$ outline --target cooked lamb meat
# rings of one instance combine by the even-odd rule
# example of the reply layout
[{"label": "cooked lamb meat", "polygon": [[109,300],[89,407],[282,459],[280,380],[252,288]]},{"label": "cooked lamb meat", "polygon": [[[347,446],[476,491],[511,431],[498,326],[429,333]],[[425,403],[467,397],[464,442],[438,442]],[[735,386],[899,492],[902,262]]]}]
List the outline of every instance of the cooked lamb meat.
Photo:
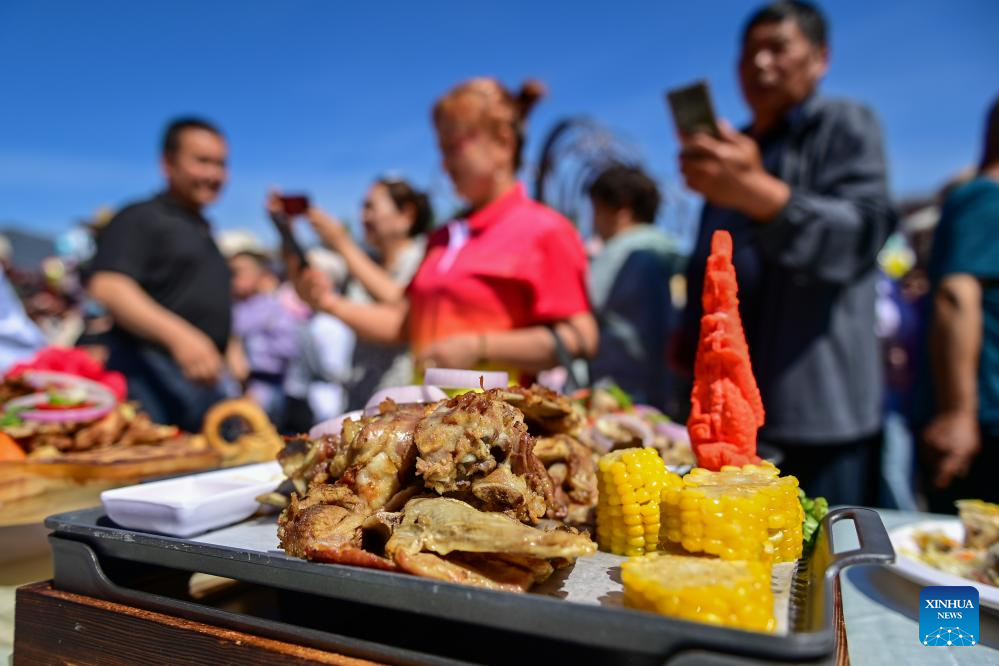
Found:
[{"label": "cooked lamb meat", "polygon": [[487,588],[511,591],[527,591],[533,584],[547,579],[555,569],[546,558],[563,558],[570,559],[595,552],[596,546],[587,536],[564,530],[545,531],[524,525],[502,513],[480,511],[465,503],[451,498],[417,498],[408,503],[402,514],[402,518],[385,547],[386,554],[404,571],[418,575]]},{"label": "cooked lamb meat", "polygon": [[95,422],[77,431],[74,437],[74,449],[83,450],[107,446],[117,441],[128,425],[127,421],[119,409],[115,409]]},{"label": "cooked lamb meat", "polygon": [[285,475],[300,495],[304,495],[312,484],[326,483],[329,479],[329,460],[333,458],[339,448],[341,440],[339,435],[326,435],[313,440],[304,435],[285,439],[285,445],[276,457]]},{"label": "cooked lamb meat", "polygon": [[452,551],[487,553],[500,553],[539,558],[576,557],[593,554],[597,547],[588,536],[567,530],[543,530],[525,525],[503,513],[479,511],[466,503],[450,498],[417,498],[408,502],[403,512],[403,521],[394,531],[385,548],[387,556],[393,557],[400,551],[415,553],[425,549],[445,556]]},{"label": "cooked lamb meat", "polygon": [[401,570],[415,575],[488,589],[515,592],[522,592],[527,590],[523,583],[527,577],[522,575],[519,582],[494,580],[484,573],[477,570],[471,566],[455,562],[435,554],[423,552],[413,553],[400,552],[395,561]]},{"label": "cooked lamb meat", "polygon": [[566,396],[536,384],[529,388],[511,387],[502,390],[500,397],[519,409],[524,415],[524,419],[530,433],[536,437],[564,434],[576,435],[579,431],[583,421],[581,414],[573,405],[571,400]]},{"label": "cooked lamb meat", "polygon": [[592,450],[568,435],[561,434],[550,437],[540,438],[535,441],[534,453],[547,468],[553,483],[556,487],[556,497],[564,497],[568,503],[568,523],[578,525],[588,524],[597,504],[597,486],[596,463]]},{"label": "cooked lamb meat", "polygon": [[488,393],[468,393],[440,403],[416,428],[415,440],[419,454],[417,471],[423,478],[427,487],[441,494],[469,489],[473,480],[493,472],[501,460],[505,460],[514,446],[526,432],[522,414],[508,404],[494,399]]},{"label": "cooked lamb meat", "polygon": [[441,403],[417,426],[415,439],[418,451],[417,472],[423,478],[427,488],[441,494],[458,495],[471,501],[467,494],[470,489],[479,506],[487,510],[505,511],[525,522],[536,522],[555,504],[551,482],[544,467],[533,454],[533,438],[528,434],[519,410],[498,399],[503,393],[495,390],[482,393],[469,393]]},{"label": "cooked lamb meat", "polygon": [[[385,403],[380,414],[344,424],[340,443],[325,469],[326,478],[336,483],[321,483],[322,473],[315,473],[304,497],[294,496],[279,518],[279,540],[288,554],[313,560],[400,569],[416,574],[503,590],[523,590],[551,575],[554,566],[547,559],[567,560],[596,551],[589,537],[566,529],[546,531],[529,527],[545,516],[564,517],[568,503],[566,492],[559,486],[563,502],[555,502],[556,490],[543,463],[535,454],[535,440],[528,432],[521,412],[502,399],[503,390],[467,394],[427,406],[401,406]],[[296,444],[297,450],[285,454],[285,469],[314,466],[320,456]],[[572,446],[560,444],[566,470],[572,469]]]},{"label": "cooked lamb meat", "polygon": [[329,464],[330,478],[337,479],[350,467],[362,467],[378,454],[384,453],[401,473],[410,473],[416,454],[413,444],[414,430],[429,408],[423,405],[407,405],[397,406],[389,400],[382,404],[379,414],[358,420],[345,420],[341,436],[343,444]]},{"label": "cooked lamb meat", "polygon": [[337,549],[362,548],[362,524],[402,490],[404,480],[412,477],[416,454],[413,442],[413,431],[422,409],[388,409],[375,416],[345,423],[342,444],[329,464],[328,475],[338,478],[334,484],[312,484],[301,500],[294,495],[279,519],[279,540],[285,551],[295,556],[308,558],[312,553],[322,553],[324,561],[333,561]]}]

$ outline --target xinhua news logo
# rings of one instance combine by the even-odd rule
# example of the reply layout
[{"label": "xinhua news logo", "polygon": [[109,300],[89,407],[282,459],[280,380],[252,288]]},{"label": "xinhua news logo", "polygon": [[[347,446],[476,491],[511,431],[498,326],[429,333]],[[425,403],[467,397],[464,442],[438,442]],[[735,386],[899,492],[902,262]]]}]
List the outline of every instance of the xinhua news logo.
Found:
[{"label": "xinhua news logo", "polygon": [[920,591],[919,630],[919,640],[925,646],[975,646],[979,640],[979,593],[976,588],[969,586],[926,586]]}]

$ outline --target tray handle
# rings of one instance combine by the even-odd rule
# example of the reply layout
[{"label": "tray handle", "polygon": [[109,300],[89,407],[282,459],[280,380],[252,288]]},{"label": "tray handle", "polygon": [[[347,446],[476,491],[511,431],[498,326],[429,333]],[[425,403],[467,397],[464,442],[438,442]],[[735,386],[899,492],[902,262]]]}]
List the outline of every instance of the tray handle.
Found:
[{"label": "tray handle", "polygon": [[[872,509],[848,506],[832,510],[824,517],[822,529],[828,540],[828,562],[826,570],[826,576],[835,576],[845,567],[857,564],[886,564],[894,562],[895,554],[890,539],[879,514]],[[835,523],[852,518],[860,546],[852,550],[836,553],[832,528]]]}]

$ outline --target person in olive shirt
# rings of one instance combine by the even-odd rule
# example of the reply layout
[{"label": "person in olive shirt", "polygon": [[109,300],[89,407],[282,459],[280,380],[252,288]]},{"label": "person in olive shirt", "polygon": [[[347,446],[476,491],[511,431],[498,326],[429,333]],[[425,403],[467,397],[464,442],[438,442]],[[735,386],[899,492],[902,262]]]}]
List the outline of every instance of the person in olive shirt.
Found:
[{"label": "person in olive shirt", "polygon": [[923,474],[929,507],[933,512],[954,513],[954,500],[972,498],[999,503],[995,472],[999,467],[999,98],[992,105],[986,124],[984,153],[977,177],[954,190],[947,198],[934,237],[930,265],[932,311],[929,330],[928,363],[919,386],[922,432]]},{"label": "person in olive shirt", "polygon": [[110,336],[108,367],[126,374],[130,398],[137,400],[156,422],[177,425],[188,431],[200,431],[205,411],[224,396],[219,387],[231,325],[230,270],[213,239],[202,209],[217,200],[227,177],[227,145],[219,129],[194,117],[171,122],[163,137],[161,165],[168,187],[152,199],[123,208],[100,234],[88,286],[91,296],[105,305],[116,322]]},{"label": "person in olive shirt", "polygon": [[873,112],[854,101],[823,98],[816,90],[828,67],[827,26],[818,8],[806,2],[792,1],[765,6],[750,18],[743,33],[738,73],[743,95],[753,115],[744,133],[722,124],[719,138],[700,133],[683,138],[680,166],[688,186],[706,198],[695,248],[688,265],[688,304],[679,347],[680,359],[692,365],[699,327],[705,262],[714,230],[725,229],[732,234],[742,317],[751,359],[767,415],[759,439],[784,451],[783,472],[797,476],[808,494],[826,496],[832,504],[875,504],[879,479],[882,418],[881,354],[874,327],[878,253],[897,220],[890,200],[881,130]]}]

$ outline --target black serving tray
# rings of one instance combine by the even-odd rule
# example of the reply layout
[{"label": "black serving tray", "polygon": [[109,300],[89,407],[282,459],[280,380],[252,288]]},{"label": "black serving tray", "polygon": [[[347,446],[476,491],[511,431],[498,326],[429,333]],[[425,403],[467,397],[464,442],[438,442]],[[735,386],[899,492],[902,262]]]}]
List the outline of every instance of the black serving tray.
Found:
[{"label": "black serving tray", "polygon": [[[279,550],[249,550],[119,528],[98,508],[50,516],[44,524],[51,529],[55,588],[363,658],[401,664],[430,663],[438,664],[581,663],[746,665],[780,663],[831,664],[835,654],[833,587],[840,570],[854,564],[884,564],[894,561],[894,553],[879,515],[871,509],[844,507],[827,514],[814,547],[798,564],[791,590],[789,628],[785,635],[769,635],[689,622],[638,611],[571,602],[543,595],[497,592],[391,572],[331,564],[314,563],[287,556]],[[169,596],[156,581],[196,571],[234,579],[273,592],[273,612],[252,615]],[[835,554],[831,536],[831,525],[846,518],[854,521],[860,547]]]}]

